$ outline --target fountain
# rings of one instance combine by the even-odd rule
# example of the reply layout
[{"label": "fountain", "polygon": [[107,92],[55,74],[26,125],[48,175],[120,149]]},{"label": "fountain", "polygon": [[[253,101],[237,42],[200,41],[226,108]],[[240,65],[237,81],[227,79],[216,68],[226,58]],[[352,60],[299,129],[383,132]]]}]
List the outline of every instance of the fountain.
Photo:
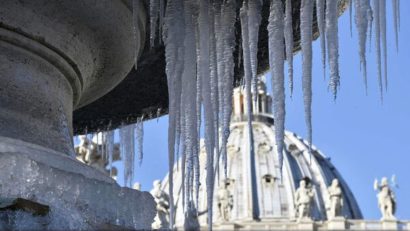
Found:
[{"label": "fountain", "polygon": [[[94,229],[120,228],[129,229],[149,229],[156,214],[153,197],[146,193],[118,186],[111,178],[94,169],[75,160],[75,155],[71,139],[74,134],[115,128],[121,125],[135,122],[144,115],[157,113],[161,115],[168,112],[168,100],[165,67],[164,46],[158,43],[152,49],[148,43],[147,1],[113,0],[65,0],[55,1],[3,0],[0,9],[0,94],[0,165],[3,169],[0,178],[0,207],[14,223],[23,226],[37,223],[41,228]],[[268,69],[268,30],[260,29],[258,47],[258,74]],[[292,1],[292,21],[294,44],[293,51],[300,50],[300,15],[301,1]],[[235,66],[234,71],[237,85],[243,73],[243,64],[240,57],[240,36],[236,36],[236,44],[233,49]],[[269,13],[269,1],[263,1],[260,28],[267,28]],[[338,0],[339,13],[347,7],[347,0]],[[316,20],[313,16],[313,38],[319,37]],[[136,53],[138,62],[137,69],[133,68]],[[234,27],[239,30],[241,23],[237,20]],[[241,4],[237,4],[238,13]],[[12,224],[4,224],[6,228]]]}]

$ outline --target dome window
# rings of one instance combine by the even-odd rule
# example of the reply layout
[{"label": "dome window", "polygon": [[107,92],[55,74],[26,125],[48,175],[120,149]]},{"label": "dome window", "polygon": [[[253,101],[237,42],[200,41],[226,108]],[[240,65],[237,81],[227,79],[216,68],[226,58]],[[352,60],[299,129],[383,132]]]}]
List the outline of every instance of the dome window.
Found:
[{"label": "dome window", "polygon": [[273,176],[269,174],[265,174],[262,178],[264,183],[267,184],[273,184],[275,179],[274,178]]}]

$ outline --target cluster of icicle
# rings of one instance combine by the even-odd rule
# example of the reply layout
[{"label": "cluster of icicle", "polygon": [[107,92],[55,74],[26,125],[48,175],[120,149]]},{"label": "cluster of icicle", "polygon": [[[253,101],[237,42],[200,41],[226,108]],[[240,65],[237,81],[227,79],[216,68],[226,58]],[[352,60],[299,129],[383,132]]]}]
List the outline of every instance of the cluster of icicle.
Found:
[{"label": "cluster of icicle", "polygon": [[[170,217],[174,217],[173,186],[173,168],[175,160],[180,156],[183,181],[183,196],[182,200],[185,208],[194,201],[197,205],[199,189],[199,143],[202,111],[204,116],[205,142],[205,147],[207,155],[206,171],[206,183],[208,195],[208,222],[212,224],[212,203],[214,179],[217,163],[221,158],[226,165],[226,145],[229,134],[229,127],[232,108],[231,104],[232,100],[234,65],[233,53],[235,45],[236,0],[213,1],[169,0],[166,5],[163,25],[157,16],[163,14],[154,11],[150,21],[155,23],[160,22],[158,30],[162,31],[162,40],[165,44],[166,70],[169,92],[169,153],[170,203],[171,207]],[[151,26],[151,41],[155,41],[157,26]],[[149,9],[160,9],[160,2],[153,0]]]},{"label": "cluster of icicle", "polygon": [[137,123],[129,125],[122,126],[119,130],[120,146],[121,159],[124,164],[124,177],[123,175],[124,182],[124,186],[131,188],[134,182],[134,177],[136,157],[138,157],[138,161],[141,165],[143,157],[143,119],[142,117],[137,120]]},{"label": "cluster of icicle", "polygon": [[141,164],[143,159],[143,140],[144,134],[143,121],[144,117],[140,117],[135,124],[121,126],[118,130],[110,130],[98,132],[94,134],[87,134],[88,140],[93,140],[93,136],[97,139],[94,141],[98,146],[98,152],[100,153],[103,160],[108,162],[108,169],[110,172],[110,176],[113,176],[113,161],[115,148],[115,144],[114,140],[116,131],[118,131],[120,147],[120,158],[123,162],[124,166],[123,185],[131,188],[134,182],[135,165],[136,161],[136,156],[138,159],[138,163]]},{"label": "cluster of icicle", "polygon": [[[165,7],[163,0],[150,0],[151,45],[155,42],[157,34],[161,34],[165,46],[166,68],[169,97],[169,128],[168,132],[169,168],[170,217],[174,217],[173,184],[173,173],[174,163],[181,155],[183,186],[183,202],[185,209],[190,202],[198,200],[199,178],[199,138],[202,114],[204,118],[206,159],[206,178],[208,213],[208,221],[210,229],[212,222],[212,204],[215,172],[221,159],[224,163],[226,175],[226,145],[229,135],[229,126],[232,109],[232,99],[234,67],[234,53],[236,45],[236,20],[240,21],[242,48],[244,75],[248,105],[252,103],[252,91],[256,92],[258,37],[261,21],[262,0],[245,0],[236,2],[236,0],[168,0]],[[326,76],[326,62],[329,69],[329,87],[335,99],[340,84],[339,67],[338,15],[339,10],[339,0],[301,0],[300,17],[300,30],[302,58],[302,87],[309,144],[312,144],[312,117],[311,113],[312,97],[312,43],[313,37],[312,28],[316,16],[320,36],[321,54],[323,69]],[[285,61],[287,62],[289,83],[292,95],[293,87],[293,52],[294,46],[292,14],[292,0],[280,1],[272,0],[270,4],[270,12],[267,29],[269,36],[268,42],[269,50],[269,64],[272,76],[272,89],[275,124],[275,135],[280,163],[282,167],[282,152],[284,144],[285,104]],[[381,53],[381,45],[383,52],[385,84],[387,87],[386,10],[386,0],[373,0],[372,5],[369,0],[350,0],[351,13],[354,6],[356,28],[359,36],[359,50],[360,60],[366,83],[366,52],[367,34],[374,25],[375,31],[376,49],[380,87],[382,90]],[[392,0],[395,33],[397,45],[397,32],[400,23],[399,0]],[[248,106],[249,127],[252,127],[251,107]],[[249,135],[252,142],[252,128]],[[173,227],[173,218],[169,224]],[[238,13],[237,4],[241,7]]]}]

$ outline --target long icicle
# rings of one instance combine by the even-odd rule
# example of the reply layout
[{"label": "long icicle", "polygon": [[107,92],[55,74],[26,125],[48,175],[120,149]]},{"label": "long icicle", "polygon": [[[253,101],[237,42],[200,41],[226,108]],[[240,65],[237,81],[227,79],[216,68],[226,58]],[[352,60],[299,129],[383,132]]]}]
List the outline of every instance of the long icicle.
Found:
[{"label": "long icicle", "polygon": [[[219,94],[219,87],[217,62],[216,39],[215,18],[216,12],[215,5],[211,4],[209,7],[209,16],[210,24],[209,22],[210,38],[210,70],[211,92],[211,98],[213,114],[214,124],[214,151],[213,149],[214,157],[214,164],[213,169],[219,171],[219,139],[219,99],[220,101]],[[198,193],[199,189],[198,187],[196,197],[196,204],[198,204]],[[218,175],[214,170],[214,179],[217,174],[219,179],[219,173]],[[217,182],[220,180],[216,178]]]},{"label": "long icicle", "polygon": [[309,150],[311,146],[312,140],[312,113],[311,109],[312,101],[312,24],[313,6],[313,2],[310,0],[302,0],[301,9],[301,16],[300,14],[301,22],[300,26],[301,30],[301,38],[302,60],[302,86],[304,102],[305,116],[308,134]]},{"label": "long icicle", "polygon": [[272,1],[270,11],[268,28],[269,38],[269,58],[272,80],[273,103],[275,124],[275,138],[276,140],[280,171],[282,174],[283,157],[285,114],[285,98],[284,75],[284,56],[283,52],[277,52],[283,50],[284,50],[283,40],[284,26],[282,10],[283,6],[281,1]]},{"label": "long icicle", "polygon": [[393,16],[394,27],[395,39],[396,51],[397,53],[399,49],[398,34],[398,14],[399,16],[398,9],[399,11],[398,4],[398,0],[392,0]]},{"label": "long icicle", "polygon": [[223,2],[222,8],[221,21],[222,25],[221,30],[223,34],[223,60],[224,64],[223,79],[222,78],[224,95],[223,98],[223,109],[222,134],[222,138],[221,149],[224,167],[225,176],[227,176],[227,152],[226,148],[228,139],[230,132],[230,122],[232,110],[233,81],[234,79],[234,61],[233,52],[235,45],[235,38],[236,4],[236,0],[227,0]]},{"label": "long icicle", "polygon": [[339,52],[338,47],[339,49],[338,38],[338,20],[337,22],[338,13],[337,0],[326,0],[326,37],[328,46],[327,47],[329,63],[330,77],[330,81],[329,86],[333,94],[334,99],[336,99],[337,93],[338,88],[340,83],[339,68],[338,57],[339,59]]},{"label": "long icicle", "polygon": [[352,18],[353,4],[353,0],[349,0],[349,22],[350,34],[351,38],[353,34],[352,31]]},{"label": "long icicle", "polygon": [[181,88],[179,83],[181,77],[180,73],[182,62],[180,61],[183,45],[181,43],[183,40],[183,34],[182,29],[184,24],[183,17],[178,13],[183,11],[182,0],[168,0],[166,8],[166,12],[164,20],[163,39],[165,47],[166,69],[169,97],[169,116],[168,139],[168,164],[169,172],[168,177],[169,185],[170,219],[169,228],[173,230],[174,224],[174,209],[173,186],[173,169],[175,157],[175,153],[176,129],[179,125],[179,121],[177,119],[177,114],[179,110],[179,106],[178,97],[181,93]]},{"label": "long icicle", "polygon": [[223,131],[224,126],[223,121],[224,123],[224,107],[225,103],[224,96],[224,77],[225,77],[224,73],[225,69],[224,64],[224,51],[223,47],[224,41],[223,37],[224,33],[222,33],[222,23],[221,19],[222,3],[221,1],[214,1],[213,3],[214,17],[215,43],[216,52],[215,50],[216,60],[217,76],[218,76],[217,80],[218,96],[219,99],[218,104],[218,127],[215,129],[218,129],[218,136],[222,138],[222,140],[219,145],[219,149],[217,150],[216,165],[215,167],[217,172],[218,177],[220,176],[219,171],[220,171],[219,166],[219,162],[221,161],[221,157],[223,146],[224,138],[219,129],[220,127]]},{"label": "long icicle", "polygon": [[368,9],[370,7],[369,2],[369,0],[357,0],[354,5],[355,9],[355,19],[356,29],[358,33],[359,47],[359,53],[361,70],[363,67],[363,77],[366,93],[367,95],[367,71],[366,50],[367,33],[368,27],[368,23],[367,19]]},{"label": "long icicle", "polygon": [[[249,26],[249,5],[250,1],[243,1],[243,4],[240,10],[240,17],[242,37],[243,57],[244,74],[246,98],[246,102],[247,108],[246,113],[248,117],[247,122],[248,134],[249,150],[251,181],[251,188],[256,188],[255,159],[253,128],[252,122],[253,118],[252,89],[251,90],[252,78],[252,68],[250,55]],[[254,220],[259,219],[259,210],[257,197],[257,193],[252,193],[252,216]]]},{"label": "long icicle", "polygon": [[248,2],[248,10],[247,12],[248,24],[249,52],[251,68],[251,73],[250,71],[252,82],[252,91],[255,96],[253,100],[256,104],[257,96],[256,98],[257,92],[257,72],[258,62],[257,58],[258,48],[259,29],[261,21],[261,16],[262,0],[253,0]]},{"label": "long icicle", "polygon": [[159,13],[159,0],[150,0],[149,6],[150,16],[150,47],[154,47],[154,43],[156,38],[157,29]]},{"label": "long icicle", "polygon": [[377,70],[379,86],[380,96],[381,102],[383,102],[383,84],[382,79],[381,60],[381,56],[380,37],[380,1],[378,0],[373,0],[373,9],[375,20],[374,19],[375,29],[375,42],[376,52],[377,66]]},{"label": "long icicle", "polygon": [[[289,81],[290,95],[292,98],[293,92],[293,53],[294,41],[293,34],[292,5],[292,0],[286,0],[284,26],[285,49],[286,51],[286,58],[288,66],[288,75]],[[324,0],[320,0],[318,1],[322,1]]]},{"label": "long icicle", "polygon": [[381,0],[380,3],[380,28],[381,42],[383,50],[383,54],[384,74],[384,83],[385,89],[387,92],[388,86],[388,80],[387,71],[388,67],[387,62],[387,43],[386,24],[386,0]]},{"label": "long icicle", "polygon": [[207,157],[206,172],[207,170],[206,180],[208,212],[208,230],[212,230],[212,222],[214,178],[213,174],[214,168],[213,158],[214,156],[214,122],[213,106],[211,96],[210,62],[209,58],[210,56],[210,44],[209,37],[210,33],[209,22],[211,21],[209,15],[209,0],[201,0],[199,7],[199,16],[198,20],[199,24],[199,53],[198,70],[202,83],[202,94],[205,122],[205,148]]},{"label": "long icicle", "polygon": [[[324,80],[326,76],[326,31],[325,12],[325,0],[316,0],[316,14],[318,26],[320,36],[320,40],[322,59],[322,61]],[[351,1],[349,4],[352,5]]]}]

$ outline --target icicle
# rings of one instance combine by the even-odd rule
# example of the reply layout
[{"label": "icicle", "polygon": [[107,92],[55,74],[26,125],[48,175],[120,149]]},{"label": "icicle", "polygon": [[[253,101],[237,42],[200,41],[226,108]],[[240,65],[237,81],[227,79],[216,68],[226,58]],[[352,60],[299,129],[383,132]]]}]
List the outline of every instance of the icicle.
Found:
[{"label": "icicle", "polygon": [[285,113],[285,98],[284,75],[284,57],[283,52],[277,52],[284,50],[283,40],[284,26],[282,10],[283,8],[281,1],[272,1],[270,11],[268,28],[269,38],[269,58],[272,80],[273,103],[275,124],[275,138],[277,146],[280,172],[282,172],[283,158],[284,131]]},{"label": "icicle", "polygon": [[[165,3],[164,1],[166,0],[159,0],[159,23],[158,28],[159,26],[158,32],[159,30],[159,35],[163,34],[162,33],[164,22],[165,7]],[[163,40],[159,39],[159,43],[161,43],[161,41]]]},{"label": "icicle", "polygon": [[[288,72],[289,82],[290,94],[292,98],[293,92],[293,53],[294,41],[293,34],[292,5],[292,0],[286,0],[285,12],[284,27],[284,34],[286,50],[286,57],[288,65]],[[318,1],[322,1],[324,0],[320,0]]]},{"label": "icicle", "polygon": [[184,12],[182,1],[180,0],[167,0],[166,12],[164,20],[164,27],[162,32],[165,47],[166,69],[169,97],[169,116],[168,139],[168,155],[169,179],[170,219],[170,229],[173,229],[174,225],[174,209],[173,186],[173,169],[175,157],[175,148],[177,133],[177,129],[180,125],[180,121],[178,115],[180,103],[181,89],[181,74],[183,66],[182,58],[183,50],[183,30],[185,23],[180,12]]},{"label": "icicle", "polygon": [[214,150],[213,150],[215,158],[214,163],[215,167],[212,168],[218,169],[219,165],[219,103],[220,97],[219,99],[218,82],[217,58],[216,43],[215,17],[215,10],[214,5],[211,5],[209,9],[210,23],[209,21],[210,37],[210,72],[211,94],[211,98],[213,114],[214,124]]},{"label": "icicle", "polygon": [[233,81],[234,77],[234,61],[233,52],[235,45],[235,38],[236,4],[236,0],[225,0],[222,5],[221,24],[221,30],[219,33],[223,36],[222,40],[223,44],[222,48],[223,52],[223,76],[221,79],[223,86],[223,104],[222,133],[222,137],[221,150],[224,167],[225,178],[227,175],[227,152],[226,147],[228,139],[230,132],[230,122],[232,110]]},{"label": "icicle", "polygon": [[353,0],[349,0],[349,14],[350,30],[350,34],[352,38],[352,14],[353,8],[352,10],[353,6]]},{"label": "icicle", "polygon": [[136,124],[135,126],[136,134],[137,146],[137,150],[139,162],[139,164],[141,164],[143,160],[143,140],[144,134],[143,121],[143,117],[142,117],[138,119]]},{"label": "icicle", "polygon": [[198,71],[202,85],[202,97],[204,110],[205,126],[205,147],[207,158],[206,169],[207,173],[206,178],[207,198],[208,210],[208,230],[212,230],[212,213],[214,181],[213,173],[214,167],[213,159],[214,155],[214,131],[215,133],[214,124],[214,117],[211,91],[210,66],[210,43],[209,39],[210,31],[209,25],[210,21],[209,12],[209,0],[201,0],[199,7],[199,16],[198,20],[199,30],[199,43],[198,66]]},{"label": "icicle", "polygon": [[380,3],[380,28],[381,42],[383,49],[383,54],[384,70],[385,90],[387,91],[388,86],[387,67],[387,40],[386,35],[387,37],[386,30],[386,1],[384,0],[382,0],[378,3]]},{"label": "icicle", "polygon": [[378,0],[373,0],[373,9],[375,20],[375,45],[376,49],[377,67],[378,79],[379,83],[379,87],[381,102],[383,102],[383,85],[382,78],[381,61],[381,57],[380,38],[380,12],[380,1]]},{"label": "icicle", "polygon": [[369,0],[356,0],[354,5],[355,9],[355,22],[358,34],[359,46],[359,51],[361,70],[363,67],[363,78],[365,86],[366,92],[367,95],[367,72],[366,51],[367,32],[368,28],[368,14],[370,5],[369,4]]},{"label": "icicle", "polygon": [[336,99],[337,93],[338,88],[340,83],[339,70],[338,59],[339,55],[338,46],[338,20],[337,22],[338,13],[337,0],[326,0],[326,32],[327,42],[328,46],[327,46],[329,62],[330,76],[330,81],[329,85],[333,93],[334,99]]},{"label": "icicle", "polygon": [[371,51],[371,41],[372,35],[373,19],[373,12],[369,2],[371,0],[367,0],[368,2],[365,4],[369,5],[367,14],[367,18],[369,31],[369,51]]},{"label": "icicle", "polygon": [[112,165],[113,161],[114,141],[114,131],[112,130],[106,132],[106,145],[108,158],[108,162],[110,177],[114,176],[113,175],[112,171],[113,167]]},{"label": "icicle", "polygon": [[[325,79],[326,71],[326,36],[325,29],[326,31],[325,12],[325,0],[316,0],[316,14],[318,26],[320,37],[320,41],[322,58],[323,74]],[[350,5],[352,4],[351,1],[353,0],[350,0]],[[285,34],[286,36],[286,31]]]},{"label": "icicle", "polygon": [[218,172],[218,178],[219,176],[219,163],[222,151],[221,151],[224,147],[224,135],[220,133],[219,127],[223,131],[225,126],[224,125],[224,107],[225,103],[224,96],[225,85],[224,81],[225,76],[224,73],[225,69],[224,62],[224,48],[223,50],[224,42],[224,34],[222,30],[221,12],[222,10],[222,1],[214,1],[213,7],[214,11],[214,15],[215,45],[216,48],[215,53],[216,57],[217,79],[218,103],[218,127],[215,128],[218,130],[218,140],[220,135],[222,139],[221,144],[217,145],[219,149],[215,151],[217,151],[216,164],[216,168]]},{"label": "icicle", "polygon": [[401,19],[400,12],[400,8],[401,10],[400,5],[400,0],[397,0],[397,11],[398,25],[398,31],[400,31],[401,20],[400,17]]},{"label": "icicle", "polygon": [[124,162],[124,186],[128,187],[132,187],[134,171],[134,165],[135,151],[134,146],[135,148],[134,137],[134,126],[128,125],[129,126],[125,126],[121,127],[120,132],[121,154],[123,158],[122,159]]},{"label": "icicle", "polygon": [[[302,0],[301,9],[301,16],[300,14],[301,22],[300,26],[301,30],[301,38],[302,60],[302,83],[304,102],[305,114],[305,118],[307,126],[309,146],[311,146],[312,136],[312,120],[311,115],[312,93],[312,24],[313,6],[313,2],[309,0]],[[328,29],[326,32],[329,33]]]},{"label": "icicle", "polygon": [[399,21],[398,17],[399,15],[398,0],[392,0],[393,16],[394,27],[395,39],[396,51],[397,53],[399,48],[398,35],[398,21]]},{"label": "icicle", "polygon": [[159,12],[159,0],[150,0],[149,6],[150,16],[150,47],[154,47],[154,43],[156,38],[157,29]]},{"label": "icicle", "polygon": [[250,69],[250,73],[252,81],[252,91],[255,96],[253,99],[254,103],[256,103],[257,97],[256,98],[257,92],[257,73],[258,61],[257,59],[258,47],[259,29],[261,21],[261,16],[262,0],[253,0],[248,2],[248,12],[247,10],[248,26],[249,50],[250,54],[249,55],[251,68]]}]

